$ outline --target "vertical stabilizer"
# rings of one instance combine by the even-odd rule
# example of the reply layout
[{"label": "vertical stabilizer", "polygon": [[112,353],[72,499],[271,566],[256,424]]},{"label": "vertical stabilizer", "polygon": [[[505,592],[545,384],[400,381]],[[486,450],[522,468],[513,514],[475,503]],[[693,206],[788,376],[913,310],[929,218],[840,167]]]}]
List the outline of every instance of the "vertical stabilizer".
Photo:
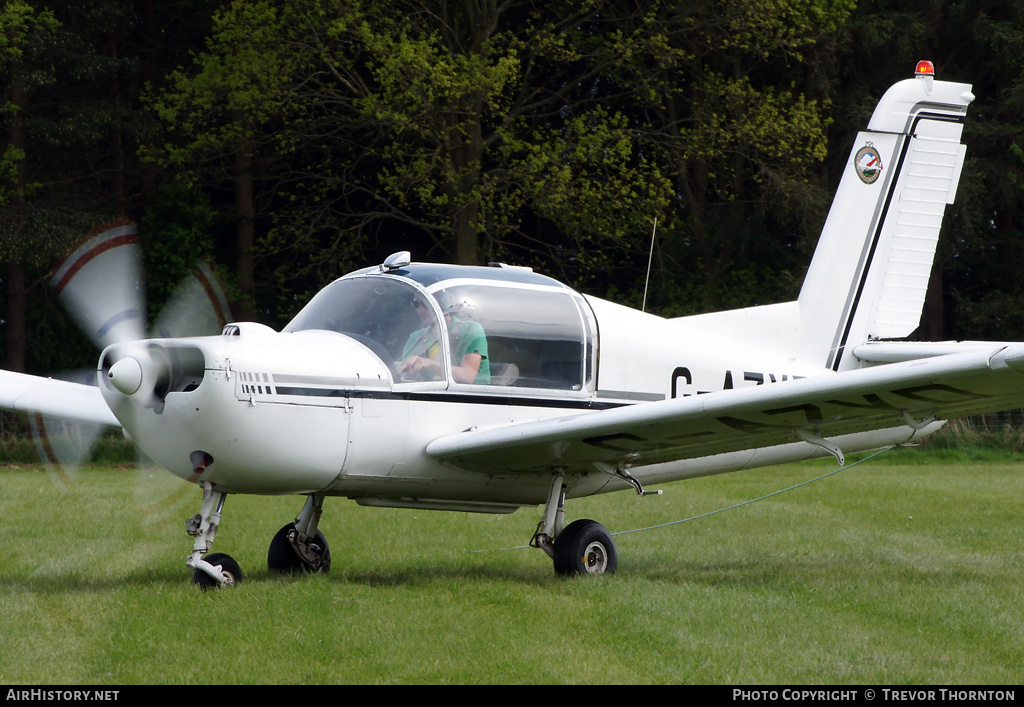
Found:
[{"label": "vertical stabilizer", "polygon": [[967,107],[974,97],[968,84],[935,81],[929,74],[897,83],[883,95],[866,130],[857,136],[799,297],[801,324],[800,359],[840,371],[858,365],[849,350],[866,340],[908,337],[919,324],[945,205],[954,201],[966,148],[959,142]]}]

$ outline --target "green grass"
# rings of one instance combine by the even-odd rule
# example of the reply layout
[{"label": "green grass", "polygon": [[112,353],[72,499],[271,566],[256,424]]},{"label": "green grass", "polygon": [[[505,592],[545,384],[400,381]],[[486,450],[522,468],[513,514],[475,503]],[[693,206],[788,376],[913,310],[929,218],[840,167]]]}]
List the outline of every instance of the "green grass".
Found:
[{"label": "green grass", "polygon": [[[264,562],[269,538],[301,507],[301,498],[230,497],[215,549],[232,554],[247,574],[244,584],[203,594],[192,583],[184,562],[191,545],[182,521],[198,509],[200,493],[189,487],[185,499],[157,513],[140,511],[133,471],[88,467],[68,482],[31,467],[0,468],[0,684],[429,683],[696,683],[1017,684],[1024,678],[1024,627],[1022,525],[1023,472],[1013,460],[963,463],[912,450],[889,453],[829,478],[742,508],[661,529],[618,535],[619,571],[613,578],[559,580],[541,551],[522,549],[537,524],[539,509],[498,516],[362,508],[345,499],[328,499],[321,527],[332,545],[333,569],[329,576],[285,578],[268,575]],[[755,498],[827,472],[835,466],[816,462],[668,484],[662,496],[639,498],[630,492],[568,502],[568,518],[592,517],[616,532],[674,521]]]}]

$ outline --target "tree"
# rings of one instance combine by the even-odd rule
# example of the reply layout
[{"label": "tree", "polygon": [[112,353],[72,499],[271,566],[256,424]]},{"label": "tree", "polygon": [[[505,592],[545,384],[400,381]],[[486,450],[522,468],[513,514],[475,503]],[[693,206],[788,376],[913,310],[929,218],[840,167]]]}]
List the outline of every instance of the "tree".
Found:
[{"label": "tree", "polygon": [[31,183],[26,162],[29,147],[26,126],[26,116],[32,91],[53,79],[42,56],[51,38],[59,25],[51,12],[37,10],[28,3],[15,0],[6,4],[0,10],[0,52],[5,88],[0,111],[7,118],[8,140],[0,160],[0,206],[3,210],[3,218],[0,222],[0,256],[6,263],[5,294],[6,316],[4,332],[6,348],[5,368],[24,372],[26,351],[26,268],[31,254],[40,252],[31,239],[26,237],[27,201],[35,186]]},{"label": "tree", "polygon": [[231,183],[235,216],[235,268],[241,292],[240,316],[251,319],[255,292],[255,221],[259,210],[254,183],[257,169],[267,173],[280,167],[274,156],[287,142],[285,123],[291,116],[295,98],[290,82],[302,73],[303,56],[289,53],[285,40],[290,5],[279,8],[268,2],[234,2],[214,16],[212,32],[206,43],[206,51],[197,56],[191,69],[179,68],[168,77],[167,85],[149,93],[148,103],[176,141],[145,150],[149,157],[175,169],[185,166],[208,181]]},{"label": "tree", "polygon": [[943,279],[946,295],[946,337],[1020,340],[1024,333],[1024,284],[1018,274],[1024,255],[1024,130],[1019,117],[1024,106],[1024,7],[1018,2],[1002,3],[979,0],[940,3],[938,18],[929,17],[937,53],[937,70],[943,70],[950,78],[972,83],[976,99],[969,110],[964,132],[968,158],[962,174],[957,204],[942,244]]},{"label": "tree", "polygon": [[72,4],[37,0],[11,0],[0,11],[0,100],[5,141],[0,158],[0,260],[5,268],[3,344],[8,368],[47,372],[81,365],[96,353],[52,300],[46,281],[49,270],[79,238],[112,219],[127,216],[138,218],[152,181],[136,157],[137,145],[151,128],[144,113],[137,110],[139,90],[148,70],[163,75],[167,70],[153,54],[155,46],[173,56],[182,48],[169,44],[154,27],[178,27],[186,10],[197,28],[204,24],[195,6],[156,7],[148,0],[80,0]]},{"label": "tree", "polygon": [[646,31],[631,32],[638,39],[620,65],[619,91],[634,100],[640,123],[646,128],[644,152],[675,185],[668,221],[663,221],[661,278],[667,287],[655,305],[675,314],[771,301],[792,295],[800,276],[787,270],[806,266],[801,257],[809,257],[811,240],[823,220],[823,191],[816,171],[825,158],[830,105],[827,85],[829,41],[853,8],[852,0],[792,1],[738,0],[710,1],[681,4],[650,2],[641,18]]},{"label": "tree", "polygon": [[669,185],[639,152],[637,129],[621,111],[603,107],[601,97],[580,97],[578,86],[594,80],[621,53],[623,44],[603,3],[443,2],[342,3],[332,0],[233,3],[218,15],[207,49],[188,70],[177,71],[151,103],[177,141],[163,148],[164,161],[211,172],[242,161],[254,172],[255,202],[275,209],[257,249],[291,271],[316,271],[322,280],[353,247],[400,224],[459,262],[478,262],[502,250],[529,214],[536,214],[569,231],[586,231],[592,242],[616,237],[665,207]]}]

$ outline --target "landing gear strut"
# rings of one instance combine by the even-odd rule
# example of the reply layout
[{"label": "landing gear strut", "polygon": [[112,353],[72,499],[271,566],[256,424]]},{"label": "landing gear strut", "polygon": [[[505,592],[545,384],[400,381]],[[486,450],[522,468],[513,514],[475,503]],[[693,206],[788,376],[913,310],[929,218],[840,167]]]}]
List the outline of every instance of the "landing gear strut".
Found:
[{"label": "landing gear strut", "polygon": [[610,533],[596,521],[583,519],[575,521],[563,528],[565,491],[562,471],[557,471],[554,476],[544,515],[529,545],[543,550],[552,558],[556,574],[565,576],[613,574],[617,568],[617,551]]},{"label": "landing gear strut", "polygon": [[267,560],[269,570],[284,573],[329,573],[331,560],[329,547],[325,537],[317,528],[322,511],[324,496],[309,495],[304,506],[297,519],[281,528],[270,542]]},{"label": "landing gear strut", "polygon": [[204,589],[231,585],[242,581],[243,577],[240,567],[231,557],[223,553],[215,553],[207,555],[213,543],[221,519],[223,507],[227,493],[214,491],[211,482],[205,481],[200,483],[203,493],[204,501],[200,511],[186,522],[186,531],[195,538],[193,550],[186,564],[194,570],[192,581]]}]

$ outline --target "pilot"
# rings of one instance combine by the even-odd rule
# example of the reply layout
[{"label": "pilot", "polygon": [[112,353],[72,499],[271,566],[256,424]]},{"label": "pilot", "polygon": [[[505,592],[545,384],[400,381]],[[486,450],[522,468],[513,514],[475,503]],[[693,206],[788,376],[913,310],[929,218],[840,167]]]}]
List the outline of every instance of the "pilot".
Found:
[{"label": "pilot", "polygon": [[[443,291],[439,298],[446,322],[452,356],[452,375],[457,383],[490,384],[490,370],[486,336],[482,326],[478,322],[461,318],[472,305],[468,300]],[[443,378],[444,372],[440,356],[440,348],[436,321],[426,301],[416,296],[412,303],[426,326],[411,334],[404,349],[398,371],[404,375],[417,380],[439,380]]]}]

